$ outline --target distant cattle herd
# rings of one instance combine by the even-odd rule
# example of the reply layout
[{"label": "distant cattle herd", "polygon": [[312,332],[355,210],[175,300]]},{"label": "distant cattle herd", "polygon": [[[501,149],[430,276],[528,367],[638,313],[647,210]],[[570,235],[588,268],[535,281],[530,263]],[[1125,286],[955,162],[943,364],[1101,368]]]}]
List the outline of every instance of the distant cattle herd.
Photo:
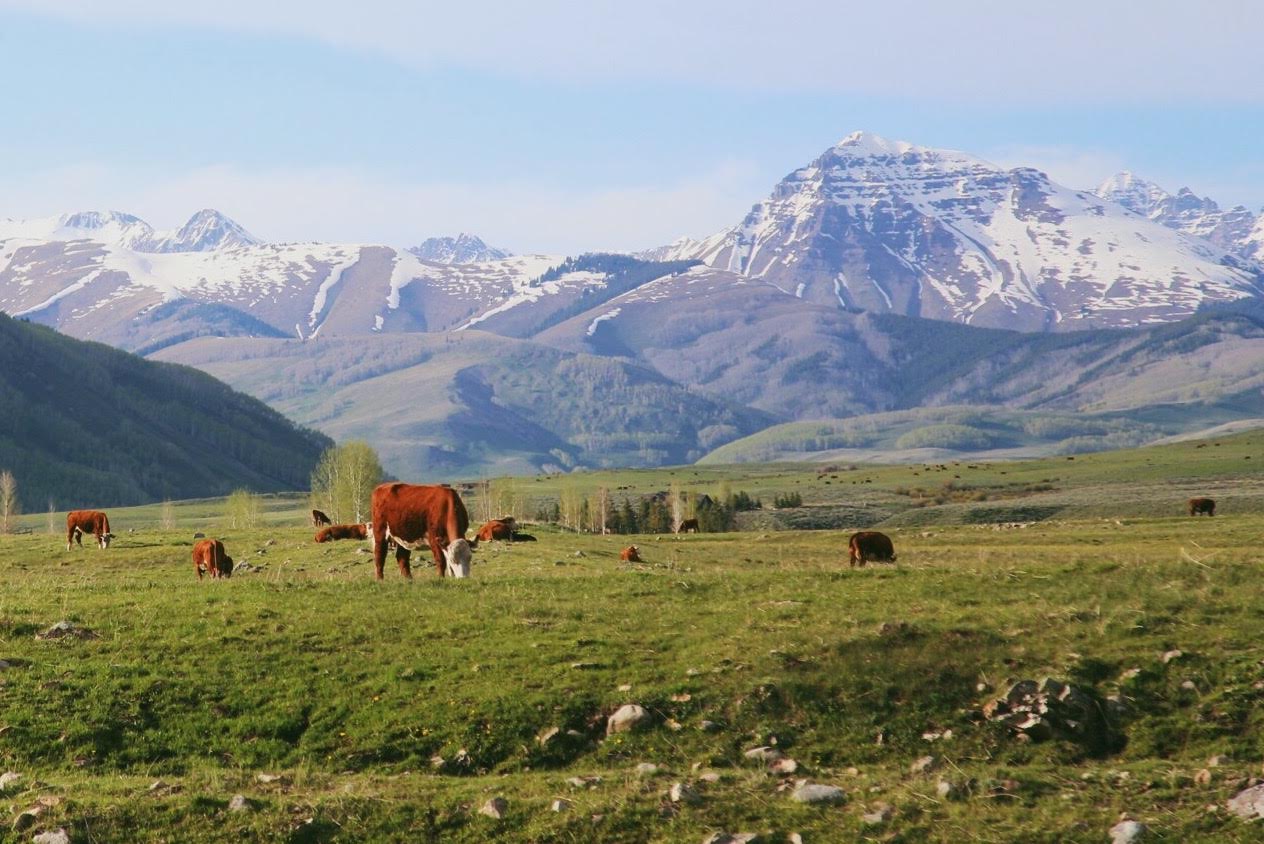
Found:
[{"label": "distant cattle herd", "polygon": [[[336,524],[318,508],[311,511],[311,524],[319,529],[313,540],[318,543],[348,539],[371,541],[376,579],[383,579],[386,554],[393,549],[401,575],[412,579],[411,552],[428,547],[434,559],[438,576],[469,577],[473,551],[481,541],[532,542],[536,537],[518,531],[513,517],[494,518],[481,526],[472,540],[465,538],[470,526],[467,511],[457,491],[446,485],[433,486],[386,482],[374,489],[371,498],[371,518],[368,524]],[[92,534],[99,548],[107,549],[114,537],[106,513],[92,510],[73,510],[66,515],[66,550],[77,544],[81,547],[83,534]],[[871,562],[896,562],[893,541],[884,533],[865,530],[851,534],[848,543],[849,566],[862,567]],[[205,573],[214,579],[231,577],[234,567],[233,559],[226,552],[222,541],[196,534],[193,550],[194,569],[200,581]],[[1193,497],[1187,502],[1189,516],[1215,516],[1216,502],[1208,497]],[[642,562],[637,545],[629,545],[618,554],[622,562]],[[698,519],[682,519],[675,532],[679,533],[699,533]]]}]

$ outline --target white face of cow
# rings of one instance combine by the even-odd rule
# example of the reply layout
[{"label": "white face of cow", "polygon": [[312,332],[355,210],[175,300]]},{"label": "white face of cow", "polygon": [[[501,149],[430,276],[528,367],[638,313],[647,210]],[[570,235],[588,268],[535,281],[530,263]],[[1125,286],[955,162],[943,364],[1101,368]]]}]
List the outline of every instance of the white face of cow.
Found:
[{"label": "white face of cow", "polygon": [[448,575],[457,578],[466,578],[470,576],[472,559],[472,548],[467,540],[461,538],[450,544],[444,551],[445,562]]},{"label": "white face of cow", "polygon": [[111,533],[106,533],[101,536],[100,543],[100,547],[104,549],[108,548],[112,539],[114,535]]}]

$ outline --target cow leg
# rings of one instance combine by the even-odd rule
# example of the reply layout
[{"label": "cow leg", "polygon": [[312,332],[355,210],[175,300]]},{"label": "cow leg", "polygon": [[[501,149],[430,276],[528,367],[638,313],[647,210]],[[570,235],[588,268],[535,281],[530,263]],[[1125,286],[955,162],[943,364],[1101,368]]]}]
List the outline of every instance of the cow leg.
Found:
[{"label": "cow leg", "polygon": [[388,542],[385,536],[385,530],[375,529],[374,534],[374,555],[375,577],[379,581],[383,580],[384,574],[384,566],[387,550],[387,546]]},{"label": "cow leg", "polygon": [[400,572],[405,578],[412,579],[412,575],[410,563],[410,551],[401,545],[398,545],[396,552],[396,558]]},{"label": "cow leg", "polygon": [[437,574],[441,577],[445,576],[446,569],[446,565],[442,546],[438,537],[432,531],[428,541],[435,560]]}]

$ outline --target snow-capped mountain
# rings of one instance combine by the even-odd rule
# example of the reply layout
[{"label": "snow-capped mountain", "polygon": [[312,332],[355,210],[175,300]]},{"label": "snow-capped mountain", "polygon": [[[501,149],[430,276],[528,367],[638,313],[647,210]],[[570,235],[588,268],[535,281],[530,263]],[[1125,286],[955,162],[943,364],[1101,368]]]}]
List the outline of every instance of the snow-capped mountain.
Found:
[{"label": "snow-capped mountain", "polygon": [[489,246],[478,236],[461,232],[457,237],[432,237],[424,241],[418,246],[410,248],[409,252],[424,260],[444,264],[463,264],[504,259],[513,255],[509,251]]},{"label": "snow-capped mountain", "polygon": [[83,211],[52,217],[22,220],[0,219],[0,241],[37,241],[56,242],[87,241],[142,252],[158,253],[175,252],[204,252],[262,243],[237,223],[214,209],[205,209],[196,213],[181,228],[171,231],[158,231],[137,216],[117,211]]},{"label": "snow-capped mountain", "polygon": [[237,247],[258,245],[262,242],[249,233],[237,223],[214,209],[203,209],[192,216],[186,224],[173,233],[154,237],[143,251],[162,252],[203,252]]},{"label": "snow-capped mountain", "polygon": [[659,258],[698,258],[710,265],[771,282],[793,296],[846,308],[920,316],[984,326],[1039,331],[1169,322],[1191,314],[1204,302],[1235,299],[1259,293],[1260,270],[1208,241],[1143,218],[1092,193],[1062,188],[1037,169],[1005,170],[962,152],[924,148],[858,131],[789,175],[737,225],[701,241],[686,240],[652,253]]},{"label": "snow-capped mountain", "polygon": [[1098,196],[1115,202],[1151,220],[1193,236],[1202,238],[1227,251],[1251,260],[1264,259],[1264,214],[1257,216],[1241,205],[1224,210],[1211,198],[1199,197],[1185,186],[1175,194],[1171,194],[1156,184],[1139,178],[1130,172],[1124,171],[1105,180],[1095,191]]}]

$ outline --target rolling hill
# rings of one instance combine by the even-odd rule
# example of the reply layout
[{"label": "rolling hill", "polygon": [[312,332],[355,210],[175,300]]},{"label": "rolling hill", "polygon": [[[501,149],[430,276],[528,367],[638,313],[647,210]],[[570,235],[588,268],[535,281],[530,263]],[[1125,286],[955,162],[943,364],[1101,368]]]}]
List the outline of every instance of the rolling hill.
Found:
[{"label": "rolling hill", "polygon": [[330,440],[320,433],[296,427],[278,412],[195,369],[150,361],[100,344],[77,340],[0,314],[0,468],[10,469],[17,478],[19,497],[27,510],[131,504],[157,500],[222,495],[238,487],[269,491],[305,488],[312,468]]}]

